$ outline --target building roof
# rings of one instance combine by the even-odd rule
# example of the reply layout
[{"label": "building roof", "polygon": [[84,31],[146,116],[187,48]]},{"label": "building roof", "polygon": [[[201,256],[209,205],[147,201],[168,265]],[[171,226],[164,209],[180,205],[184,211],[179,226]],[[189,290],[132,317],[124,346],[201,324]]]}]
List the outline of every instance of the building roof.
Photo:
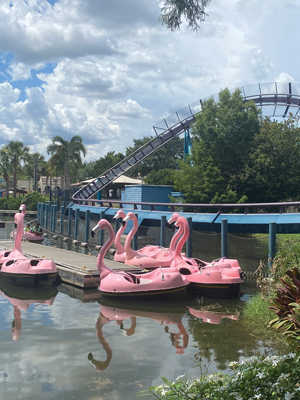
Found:
[{"label": "building roof", "polygon": [[[140,179],[131,178],[125,175],[121,175],[112,182],[112,184],[134,184],[136,185],[141,184],[144,182]],[[72,186],[76,186],[85,185],[95,180],[97,178],[92,178],[90,179],[89,179],[72,184],[70,185]]]}]

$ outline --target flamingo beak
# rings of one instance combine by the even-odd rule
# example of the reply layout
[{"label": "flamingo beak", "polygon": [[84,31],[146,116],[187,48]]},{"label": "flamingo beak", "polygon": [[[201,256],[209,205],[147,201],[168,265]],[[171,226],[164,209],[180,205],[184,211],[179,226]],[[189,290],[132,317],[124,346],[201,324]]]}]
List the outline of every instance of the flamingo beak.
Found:
[{"label": "flamingo beak", "polygon": [[113,219],[117,219],[120,218],[119,213],[116,213],[113,217]]},{"label": "flamingo beak", "polygon": [[95,235],[100,229],[101,231],[101,228],[98,223],[91,231],[91,235],[93,239]]},{"label": "flamingo beak", "polygon": [[123,220],[122,222],[127,222],[130,218],[130,216],[126,216]]}]

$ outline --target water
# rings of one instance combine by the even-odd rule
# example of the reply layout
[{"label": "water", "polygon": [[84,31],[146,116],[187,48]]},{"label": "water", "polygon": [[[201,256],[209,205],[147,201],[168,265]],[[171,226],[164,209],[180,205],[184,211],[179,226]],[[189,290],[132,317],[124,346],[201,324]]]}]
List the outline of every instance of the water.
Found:
[{"label": "water", "polygon": [[[183,374],[193,377],[199,376],[199,368],[195,367],[197,357],[202,356],[202,368],[208,368],[208,373],[218,370],[228,373],[228,363],[272,348],[272,342],[264,342],[253,336],[247,325],[238,317],[243,301],[212,299],[204,299],[204,304],[199,304],[200,300],[194,299],[162,304],[122,303],[108,304],[101,300],[82,302],[64,293],[70,289],[63,286],[57,289],[50,288],[41,290],[27,290],[5,285],[0,280],[0,285],[3,292],[0,298],[1,327],[0,332],[0,400],[17,399],[27,400],[55,399],[79,399],[91,400],[98,399],[134,399],[137,392],[162,383],[161,375],[171,380]],[[204,314],[198,315],[200,308]]]},{"label": "water", "polygon": [[[202,369],[208,373],[221,370],[226,374],[229,362],[266,351],[276,351],[272,342],[259,339],[239,316],[246,299],[257,290],[255,284],[250,282],[243,283],[241,299],[235,300],[193,298],[171,303],[105,303],[96,290],[84,291],[64,284],[56,288],[37,289],[19,288],[5,284],[0,279],[0,342],[0,400],[12,399],[33,400],[52,399],[99,400],[103,399],[128,400],[134,399],[139,391],[162,383],[161,376],[172,380],[184,374],[194,378],[200,375],[199,367],[195,367],[200,356]],[[219,257],[218,235],[200,235],[195,233],[194,255],[208,260]],[[240,251],[242,267],[254,270],[261,255],[252,250],[259,243],[239,237],[233,239],[233,249]],[[75,251],[98,253],[91,247],[87,249],[54,239],[49,235],[45,241],[46,245],[68,248]],[[240,243],[248,243],[250,250],[242,250]]]}]

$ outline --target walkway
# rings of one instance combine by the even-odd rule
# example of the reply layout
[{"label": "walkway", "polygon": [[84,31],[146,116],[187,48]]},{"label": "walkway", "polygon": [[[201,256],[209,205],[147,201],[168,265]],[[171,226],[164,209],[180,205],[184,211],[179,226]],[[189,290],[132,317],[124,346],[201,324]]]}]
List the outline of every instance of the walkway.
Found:
[{"label": "walkway", "polygon": [[[22,242],[22,249],[25,255],[32,258],[50,258],[55,261],[59,274],[63,282],[83,288],[94,288],[99,286],[100,278],[96,263],[97,258],[91,255],[91,256],[79,253],[29,242]],[[122,264],[111,260],[106,259],[105,262],[106,266],[114,270],[140,271],[140,269]],[[0,241],[0,249],[5,250],[13,249],[14,243],[11,241]]]}]

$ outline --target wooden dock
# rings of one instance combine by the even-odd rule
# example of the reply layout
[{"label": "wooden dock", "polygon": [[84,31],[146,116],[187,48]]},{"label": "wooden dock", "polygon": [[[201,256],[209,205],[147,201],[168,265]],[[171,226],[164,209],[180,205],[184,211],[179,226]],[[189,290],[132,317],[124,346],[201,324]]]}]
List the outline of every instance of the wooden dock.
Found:
[{"label": "wooden dock", "polygon": [[[35,243],[24,241],[22,243],[22,249],[25,255],[32,258],[52,258],[56,264],[59,274],[63,282],[82,288],[94,288],[99,286],[100,278],[96,263],[97,258],[96,257],[66,250]],[[106,266],[114,270],[124,270],[134,272],[140,271],[140,269],[136,267],[130,266],[107,259],[105,261]],[[5,250],[13,249],[14,243],[8,240],[6,241],[0,241],[0,249]]]}]

